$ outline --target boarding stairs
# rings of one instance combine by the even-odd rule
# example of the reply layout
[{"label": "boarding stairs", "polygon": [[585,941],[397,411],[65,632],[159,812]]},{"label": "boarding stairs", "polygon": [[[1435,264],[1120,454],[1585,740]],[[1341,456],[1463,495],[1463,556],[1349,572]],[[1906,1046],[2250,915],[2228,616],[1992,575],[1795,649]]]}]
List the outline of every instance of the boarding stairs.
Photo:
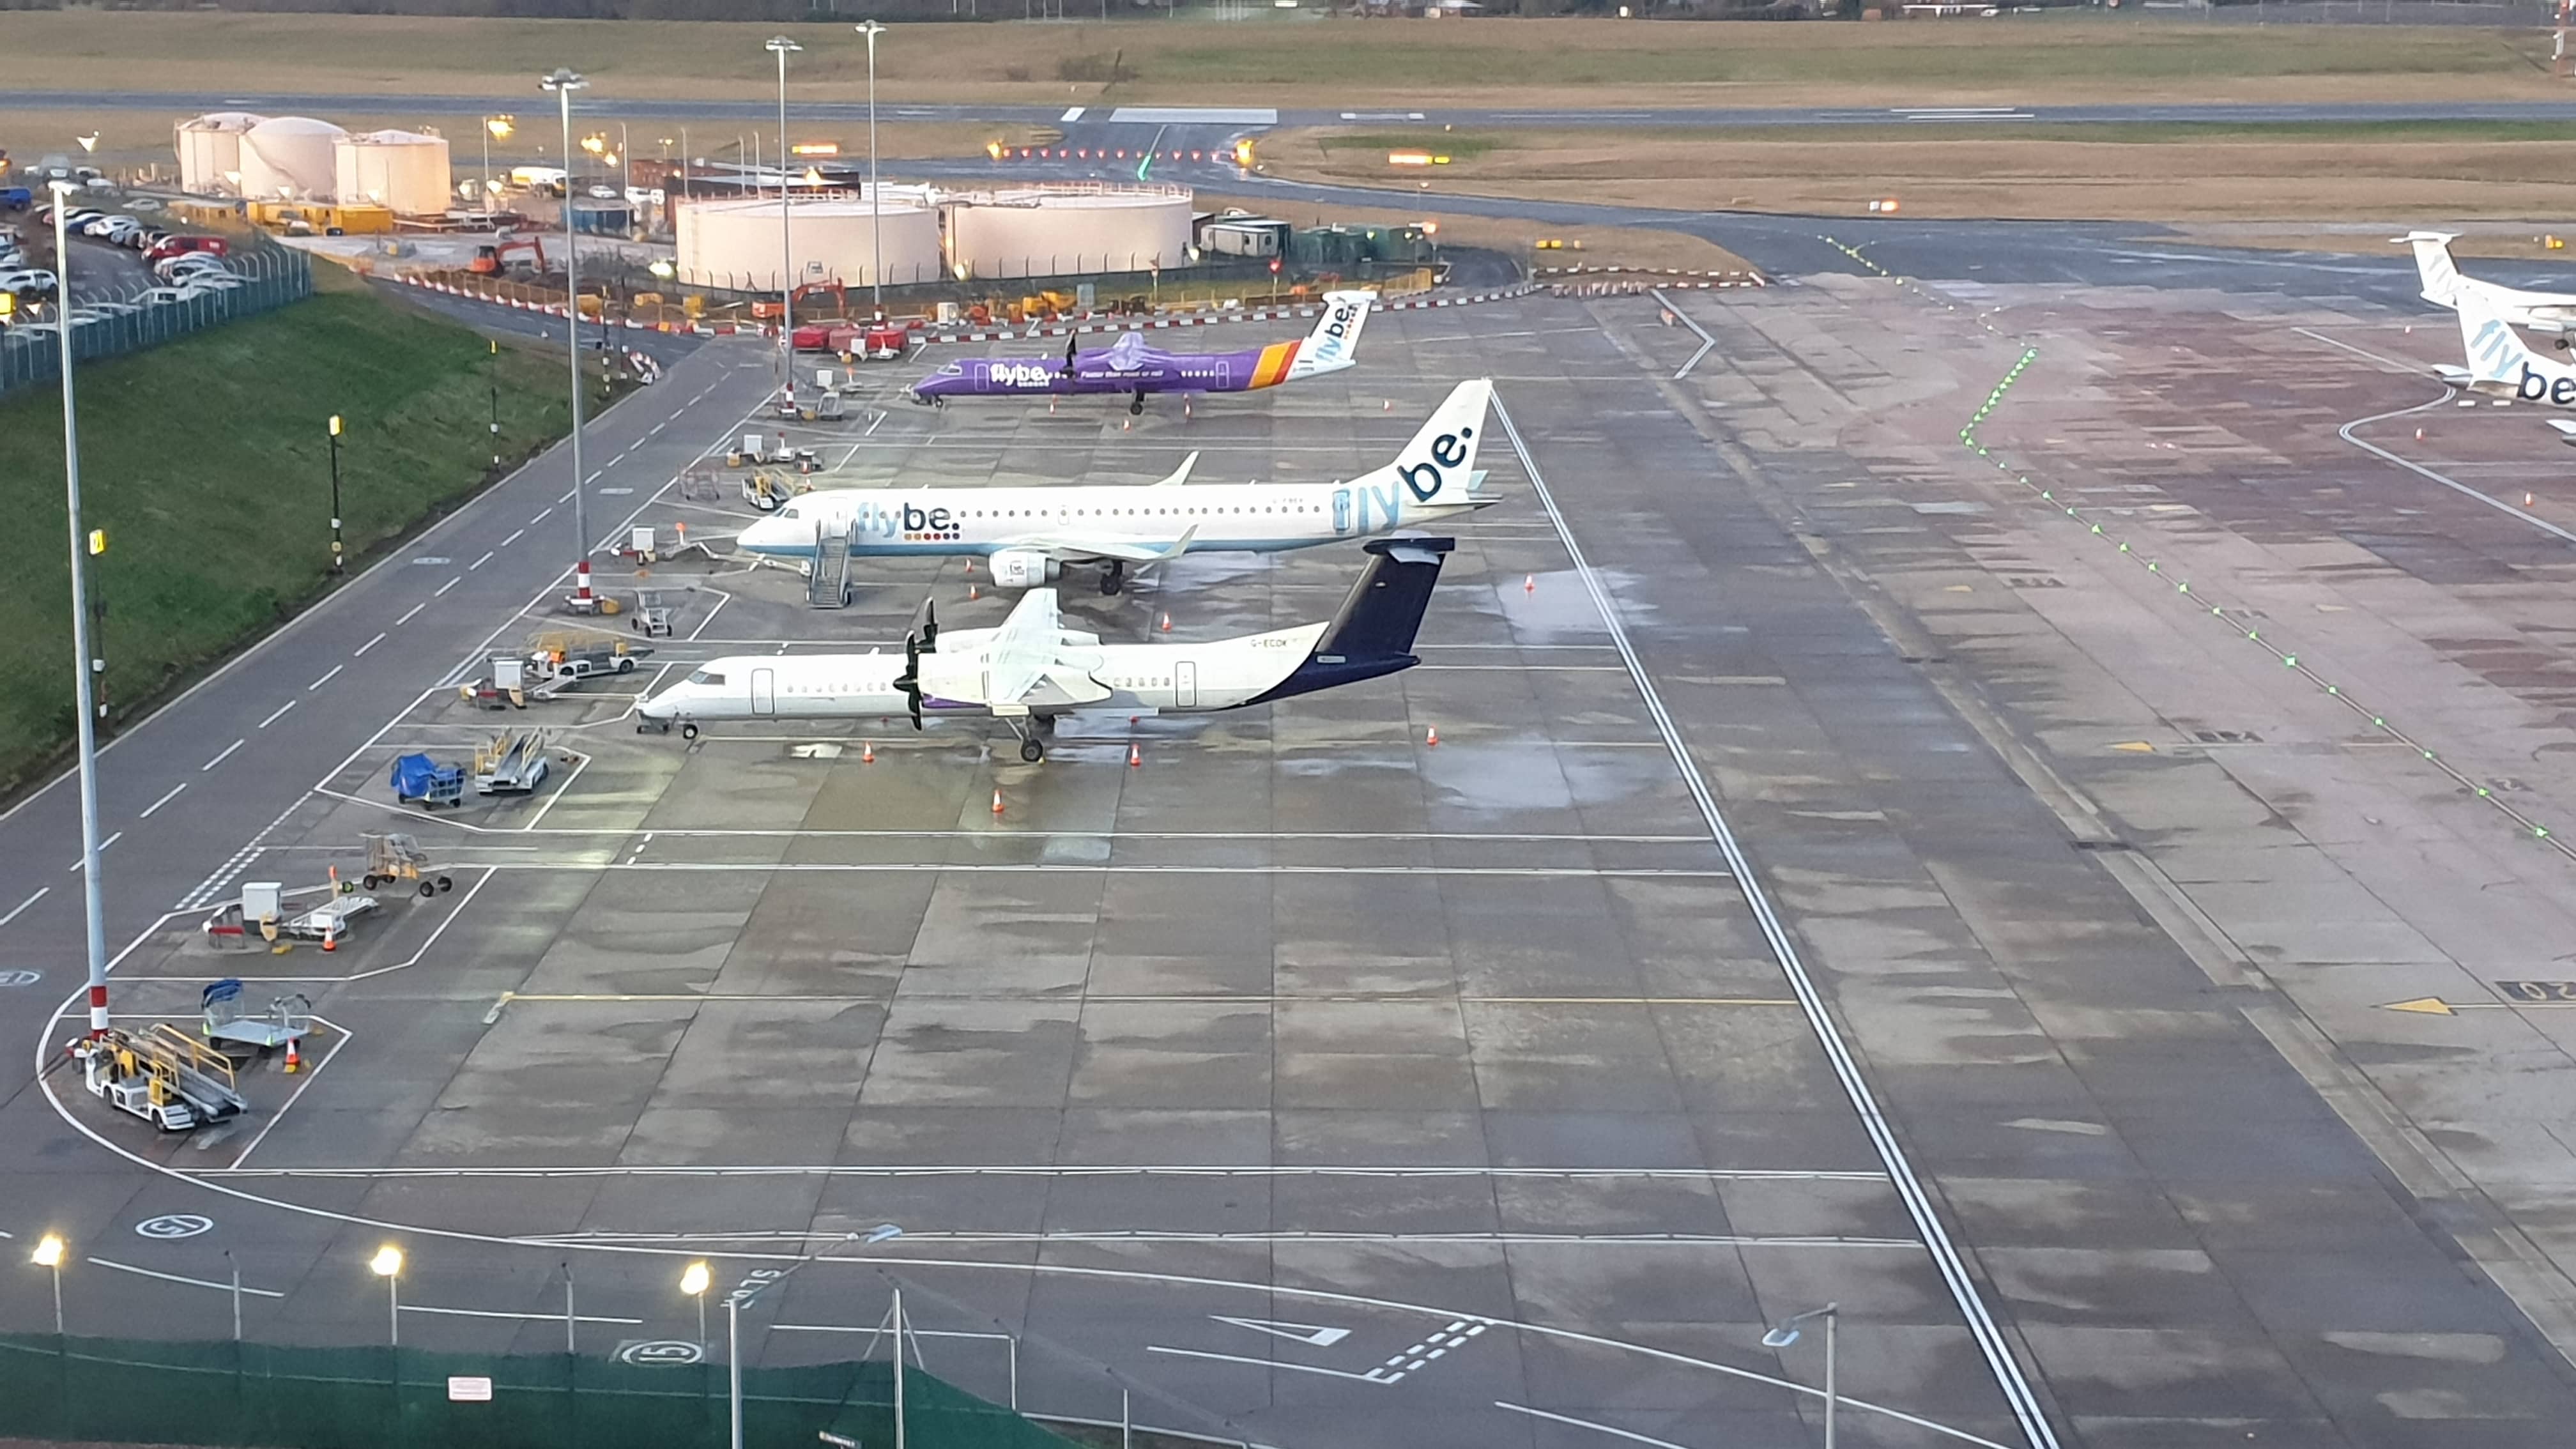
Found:
[{"label": "boarding stairs", "polygon": [[851,554],[851,537],[846,533],[834,534],[818,525],[813,559],[808,578],[808,606],[819,609],[840,609],[848,606],[851,600],[849,577]]}]

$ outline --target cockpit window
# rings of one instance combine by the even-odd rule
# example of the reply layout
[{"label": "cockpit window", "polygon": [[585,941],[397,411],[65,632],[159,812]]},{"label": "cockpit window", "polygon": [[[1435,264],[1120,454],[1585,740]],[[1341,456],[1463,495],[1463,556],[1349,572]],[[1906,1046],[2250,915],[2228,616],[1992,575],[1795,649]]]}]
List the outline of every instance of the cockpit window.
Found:
[{"label": "cockpit window", "polygon": [[793,520],[800,517],[798,509],[795,505],[790,505],[783,510],[780,516],[784,519]]},{"label": "cockpit window", "polygon": [[723,673],[710,669],[700,669],[688,676],[687,682],[694,685],[704,685],[721,686],[726,683],[726,677]]},{"label": "cockpit window", "polygon": [[962,364],[955,362],[950,362],[939,369],[940,375],[949,376],[962,376],[963,372]]}]

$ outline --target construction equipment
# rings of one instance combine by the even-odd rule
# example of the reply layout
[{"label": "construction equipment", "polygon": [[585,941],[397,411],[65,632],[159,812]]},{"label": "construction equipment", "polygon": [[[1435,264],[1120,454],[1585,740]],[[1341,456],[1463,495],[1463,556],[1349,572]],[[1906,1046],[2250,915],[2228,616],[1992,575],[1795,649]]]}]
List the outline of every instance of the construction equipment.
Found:
[{"label": "construction equipment", "polygon": [[365,833],[368,850],[368,864],[361,881],[363,888],[371,891],[401,881],[416,882],[419,896],[428,897],[452,890],[452,879],[444,874],[431,875],[428,858],[414,837],[406,833]]},{"label": "construction equipment", "polygon": [[512,254],[525,252],[531,259],[529,269],[541,273],[546,270],[547,264],[541,239],[534,234],[523,236],[507,233],[497,234],[493,243],[478,245],[468,267],[469,272],[480,275],[492,275],[508,270]]},{"label": "construction equipment", "polygon": [[72,1042],[68,1051],[81,1066],[86,1087],[113,1107],[149,1121],[164,1131],[184,1131],[245,1112],[249,1106],[238,1090],[232,1063],[215,1049],[164,1023],[139,1034],[112,1028],[96,1038]]},{"label": "construction equipment", "polygon": [[503,730],[477,751],[472,767],[477,792],[484,795],[529,794],[536,790],[548,776],[549,764],[543,730]]},{"label": "construction equipment", "polygon": [[459,687],[460,697],[469,703],[486,709],[526,708],[529,694],[528,661],[515,656],[493,656],[489,661],[490,674]]},{"label": "construction equipment", "polygon": [[461,806],[463,773],[460,767],[440,765],[424,753],[399,756],[393,763],[390,782],[398,805],[418,802],[432,810],[440,805]]},{"label": "construction equipment", "polygon": [[226,978],[202,989],[203,1035],[211,1041],[239,1043],[262,1053],[295,1043],[311,1031],[312,1010],[309,998],[298,992],[272,998],[265,1013],[253,1016],[242,996],[243,984],[238,978]]}]

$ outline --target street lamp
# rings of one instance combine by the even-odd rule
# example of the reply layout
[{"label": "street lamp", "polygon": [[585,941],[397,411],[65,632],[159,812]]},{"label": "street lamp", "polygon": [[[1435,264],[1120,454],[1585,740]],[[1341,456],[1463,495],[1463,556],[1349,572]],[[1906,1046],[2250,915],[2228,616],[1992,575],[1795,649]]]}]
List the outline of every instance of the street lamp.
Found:
[{"label": "street lamp", "polygon": [[[728,1331],[728,1353],[730,1449],[744,1449],[744,1419],[739,1340],[739,1311],[767,1290],[818,1259],[808,1256],[773,1276],[739,1286],[725,1300]],[[853,1238],[864,1245],[880,1244],[902,1236],[902,1228],[887,1222]],[[898,1331],[897,1348],[897,1370],[896,1435],[899,1444],[903,1437],[901,1393],[901,1339]],[[694,1263],[683,1279],[684,1292],[690,1279],[703,1265]]]},{"label": "street lamp", "polygon": [[405,1258],[399,1247],[389,1243],[379,1248],[370,1261],[371,1270],[386,1281],[388,1292],[389,1330],[389,1347],[399,1347],[399,1321],[398,1284]]},{"label": "street lamp", "polygon": [[577,547],[575,567],[578,591],[586,592],[589,544],[585,504],[587,481],[581,454],[583,406],[579,324],[580,320],[577,256],[569,170],[574,152],[569,123],[571,95],[589,84],[582,76],[561,67],[541,79],[542,88],[558,95],[566,172],[564,211],[567,281],[567,339],[572,388],[570,445],[573,479],[573,513]]},{"label": "street lamp", "polygon": [[[82,866],[91,1040],[102,1038],[108,1029],[107,974],[99,852],[96,723],[93,682],[98,662],[92,650],[87,602],[74,382],[73,327],[66,323],[57,327],[66,471],[66,494],[76,678],[78,777],[82,827]],[[47,185],[53,196],[58,316],[72,296],[67,218],[77,183],[58,178]]]},{"label": "street lamp", "polygon": [[711,1283],[711,1270],[705,1261],[694,1261],[685,1268],[680,1281],[680,1291],[696,1300],[698,1320],[698,1335],[696,1341],[702,1348],[706,1342],[706,1319],[705,1294]]},{"label": "street lamp", "polygon": [[1821,1307],[1791,1316],[1764,1334],[1761,1342],[1766,1348],[1783,1349],[1797,1342],[1801,1335],[1798,1324],[1821,1317],[1824,1323],[1825,1364],[1824,1369],[1824,1449],[1834,1449],[1838,1398],[1836,1382],[1836,1328],[1839,1312],[1838,1303],[1829,1303]]},{"label": "street lamp", "polygon": [[66,1255],[67,1244],[59,1234],[47,1233],[40,1239],[30,1259],[36,1265],[48,1268],[52,1276],[55,1328],[58,1339],[65,1334],[64,1315],[61,1285],[61,1267]]},{"label": "street lamp", "polygon": [[518,116],[484,116],[484,177],[477,191],[482,191],[485,212],[492,208],[492,142],[507,142],[513,132],[518,130]]},{"label": "street lamp", "polygon": [[804,47],[782,34],[766,41],[765,48],[776,55],[778,78],[778,150],[781,168],[782,306],[781,315],[782,373],[792,394],[794,382],[793,361],[793,299],[796,275],[790,238],[792,181],[786,164],[788,156],[786,77],[788,55]]},{"label": "street lamp", "polygon": [[331,489],[330,525],[332,530],[331,567],[335,575],[344,572],[340,475],[338,458],[339,442],[343,429],[342,416],[335,414],[329,418],[328,429]]},{"label": "street lamp", "polygon": [[877,39],[887,29],[873,18],[854,29],[867,40],[868,62],[869,137],[869,176],[868,187],[871,210],[872,261],[870,274],[872,309],[877,320],[883,321],[881,274],[881,215],[877,171],[876,90],[875,86]]}]

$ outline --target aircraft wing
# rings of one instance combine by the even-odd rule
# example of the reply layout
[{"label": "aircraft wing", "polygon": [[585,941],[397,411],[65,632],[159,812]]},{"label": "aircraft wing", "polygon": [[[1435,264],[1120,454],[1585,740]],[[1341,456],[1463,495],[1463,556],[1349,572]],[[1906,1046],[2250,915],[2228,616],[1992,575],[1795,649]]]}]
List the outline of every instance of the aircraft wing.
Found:
[{"label": "aircraft wing", "polygon": [[928,691],[942,698],[983,705],[997,715],[1023,715],[1107,699],[1111,692],[1091,677],[1090,669],[1098,664],[1096,652],[1078,647],[1086,635],[1069,635],[1063,630],[1055,590],[1032,589],[1002,624],[967,648],[924,657]]},{"label": "aircraft wing", "polygon": [[2557,432],[2561,441],[2576,446],[2576,420],[2558,419],[2548,419],[2548,425]]},{"label": "aircraft wing", "polygon": [[1060,535],[1020,541],[1011,546],[1039,551],[1060,562],[1076,562],[1109,559],[1140,565],[1148,565],[1171,561],[1185,552],[1196,532],[1194,525],[1179,538],[1167,544],[1128,538],[1088,537],[1080,535]]}]

